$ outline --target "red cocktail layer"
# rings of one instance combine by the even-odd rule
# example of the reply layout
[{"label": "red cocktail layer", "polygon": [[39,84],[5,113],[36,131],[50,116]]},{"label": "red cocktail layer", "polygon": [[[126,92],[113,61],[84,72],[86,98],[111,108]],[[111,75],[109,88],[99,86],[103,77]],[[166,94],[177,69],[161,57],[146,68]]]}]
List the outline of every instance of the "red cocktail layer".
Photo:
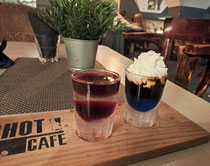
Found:
[{"label": "red cocktail layer", "polygon": [[111,115],[114,111],[116,104],[116,103],[114,100],[113,102],[109,101],[86,101],[74,100],[75,106],[75,108],[77,112],[82,119],[86,121],[98,120],[102,118],[106,118]]},{"label": "red cocktail layer", "polygon": [[116,80],[118,77],[115,75],[108,73],[91,72],[87,72],[85,73],[81,73],[77,75],[75,75],[75,79],[73,79],[73,88],[75,92],[76,93],[82,95],[86,95],[88,94],[93,97],[105,97],[113,95],[117,93],[119,88],[120,80]]}]

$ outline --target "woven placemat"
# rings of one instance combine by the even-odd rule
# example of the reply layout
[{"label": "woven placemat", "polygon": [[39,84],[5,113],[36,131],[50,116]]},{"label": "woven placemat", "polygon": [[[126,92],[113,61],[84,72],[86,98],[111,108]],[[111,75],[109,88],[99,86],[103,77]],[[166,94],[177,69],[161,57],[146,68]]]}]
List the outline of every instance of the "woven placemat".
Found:
[{"label": "woven placemat", "polygon": [[[51,111],[59,110],[72,109],[73,107],[73,97],[72,90],[71,73],[68,69],[66,59],[59,59],[58,63],[53,63],[41,64],[37,58],[21,58],[16,60],[14,65],[5,71],[0,77],[0,115],[15,114],[29,113]],[[119,104],[123,103],[124,99],[124,86],[120,84],[120,89],[118,103]],[[95,69],[105,69],[100,63],[96,62]]]}]

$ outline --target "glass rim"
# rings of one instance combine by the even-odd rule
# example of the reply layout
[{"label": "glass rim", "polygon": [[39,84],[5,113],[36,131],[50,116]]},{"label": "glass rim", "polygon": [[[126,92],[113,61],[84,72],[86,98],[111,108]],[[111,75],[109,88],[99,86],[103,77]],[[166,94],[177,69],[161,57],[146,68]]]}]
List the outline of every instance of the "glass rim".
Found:
[{"label": "glass rim", "polygon": [[133,75],[134,76],[146,78],[154,78],[158,79],[166,77],[167,79],[168,75],[168,74],[165,75],[161,77],[155,76],[149,76],[138,74],[134,74],[127,70],[129,66],[128,66],[125,71],[129,74]]},{"label": "glass rim", "polygon": [[[107,84],[109,85],[114,84],[120,81],[121,80],[121,76],[116,72],[110,70],[102,69],[86,69],[82,70],[74,71],[71,75],[72,79],[75,81],[86,84],[99,85],[107,85]],[[117,76],[116,80],[115,78],[114,81],[106,83],[102,84],[104,83],[99,83],[91,81],[87,81],[80,79],[76,78],[75,76],[81,73],[85,73],[88,72],[95,72],[106,73]]]},{"label": "glass rim", "polygon": [[[85,42],[89,42],[90,40],[86,40],[76,39],[65,37],[61,36],[61,39],[69,41],[76,41]],[[92,41],[100,41],[98,40],[91,40]]]}]

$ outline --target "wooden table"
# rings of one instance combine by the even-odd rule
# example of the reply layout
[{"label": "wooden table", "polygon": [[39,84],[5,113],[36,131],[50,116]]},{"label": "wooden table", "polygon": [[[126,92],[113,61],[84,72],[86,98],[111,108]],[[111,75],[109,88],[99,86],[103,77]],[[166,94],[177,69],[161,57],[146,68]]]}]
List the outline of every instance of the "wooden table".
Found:
[{"label": "wooden table", "polygon": [[[202,99],[189,92],[169,81],[167,82],[163,96],[163,101],[176,110],[191,120],[199,125],[203,128],[210,132],[210,104]],[[142,165],[140,166],[153,165],[168,165],[166,166],[173,165],[181,166],[188,165],[195,166],[199,165],[200,166],[204,166],[209,165],[210,161],[210,143],[204,144],[199,146],[184,150],[176,152],[140,162],[141,163],[132,164],[133,166]],[[124,73],[125,67],[131,63],[131,60],[130,60],[118,53],[107,47],[103,46],[99,46],[97,56],[97,61],[101,63],[106,69],[112,70],[117,72],[121,75],[122,79],[122,85],[125,82],[124,77]],[[8,45],[4,53],[13,59],[19,57],[38,57],[38,52],[35,43],[13,42],[8,42]],[[61,45],[59,57],[64,57],[66,56],[65,52],[64,45]],[[6,70],[0,70],[0,73],[2,73]]]},{"label": "wooden table", "polygon": [[129,44],[132,42],[137,42],[141,41],[142,42],[146,42],[155,44],[160,52],[161,52],[162,48],[161,44],[163,37],[164,39],[163,33],[156,33],[140,32],[126,32],[122,34],[125,41],[124,42],[124,55],[126,55],[130,52],[128,50],[129,48]]}]

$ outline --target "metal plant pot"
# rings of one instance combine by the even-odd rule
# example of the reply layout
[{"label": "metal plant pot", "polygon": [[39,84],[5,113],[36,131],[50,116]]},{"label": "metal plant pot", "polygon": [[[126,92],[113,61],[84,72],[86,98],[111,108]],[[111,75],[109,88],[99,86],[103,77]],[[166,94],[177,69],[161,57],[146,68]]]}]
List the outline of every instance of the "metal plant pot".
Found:
[{"label": "metal plant pot", "polygon": [[69,70],[72,71],[84,69],[92,68],[95,66],[96,56],[99,40],[83,40],[67,38],[63,38],[65,45],[67,55],[67,59]]}]

